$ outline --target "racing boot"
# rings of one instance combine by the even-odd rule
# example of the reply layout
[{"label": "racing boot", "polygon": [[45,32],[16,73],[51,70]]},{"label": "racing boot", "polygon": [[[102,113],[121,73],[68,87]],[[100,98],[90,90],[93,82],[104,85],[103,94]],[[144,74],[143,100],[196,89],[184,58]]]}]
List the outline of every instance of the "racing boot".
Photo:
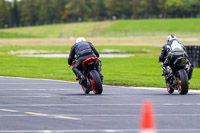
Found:
[{"label": "racing boot", "polygon": [[162,69],[163,73],[162,76],[166,76],[167,74],[167,70],[166,66],[162,65]]},{"label": "racing boot", "polygon": [[80,72],[81,73],[78,73],[79,84],[81,84],[82,85],[85,80],[85,76]]},{"label": "racing boot", "polygon": [[79,80],[79,84],[82,85],[82,84],[85,80],[85,76],[83,75],[81,71],[80,71],[75,67],[72,68],[72,69],[75,74],[78,78]]},{"label": "racing boot", "polygon": [[101,65],[102,67],[100,59],[97,63],[96,68],[98,72],[102,83],[103,83],[103,79],[104,77],[101,71]]}]

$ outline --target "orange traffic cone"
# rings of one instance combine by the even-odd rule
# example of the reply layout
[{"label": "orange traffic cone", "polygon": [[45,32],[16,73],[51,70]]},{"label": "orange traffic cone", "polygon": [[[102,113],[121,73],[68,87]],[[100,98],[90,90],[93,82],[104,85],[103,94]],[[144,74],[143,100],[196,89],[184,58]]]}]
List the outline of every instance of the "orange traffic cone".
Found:
[{"label": "orange traffic cone", "polygon": [[150,101],[146,101],[144,104],[142,111],[141,119],[140,132],[141,133],[156,133],[155,126],[155,124],[153,114],[152,103]]}]

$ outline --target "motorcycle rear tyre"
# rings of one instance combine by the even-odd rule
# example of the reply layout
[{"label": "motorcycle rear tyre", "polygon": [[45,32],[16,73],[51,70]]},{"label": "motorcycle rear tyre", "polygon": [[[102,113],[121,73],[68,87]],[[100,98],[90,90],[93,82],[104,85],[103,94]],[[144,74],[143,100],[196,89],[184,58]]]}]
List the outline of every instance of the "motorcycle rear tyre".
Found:
[{"label": "motorcycle rear tyre", "polygon": [[178,90],[179,94],[184,95],[186,95],[188,92],[189,84],[188,80],[188,76],[185,70],[181,69],[182,70],[179,70],[177,75],[178,83]]},{"label": "motorcycle rear tyre", "polygon": [[103,90],[102,84],[101,81],[99,74],[96,70],[92,70],[90,73],[89,78],[91,80],[92,84],[92,89],[94,93],[94,94],[98,95],[102,94]]}]

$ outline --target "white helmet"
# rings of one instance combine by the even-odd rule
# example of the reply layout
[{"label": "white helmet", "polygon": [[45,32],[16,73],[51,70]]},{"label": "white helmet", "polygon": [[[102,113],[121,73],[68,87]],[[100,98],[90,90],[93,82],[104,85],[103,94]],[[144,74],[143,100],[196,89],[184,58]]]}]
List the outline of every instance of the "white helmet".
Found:
[{"label": "white helmet", "polygon": [[169,35],[166,40],[167,42],[167,43],[174,39],[177,39],[175,35]]},{"label": "white helmet", "polygon": [[76,39],[76,43],[82,42],[87,40],[83,37],[80,37]]}]

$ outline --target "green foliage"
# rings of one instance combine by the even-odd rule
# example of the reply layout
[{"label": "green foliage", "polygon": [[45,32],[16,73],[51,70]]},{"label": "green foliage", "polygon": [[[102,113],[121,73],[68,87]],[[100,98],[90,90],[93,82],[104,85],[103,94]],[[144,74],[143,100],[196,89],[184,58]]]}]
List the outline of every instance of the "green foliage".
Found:
[{"label": "green foliage", "polygon": [[0,0],[0,27],[4,27],[4,26],[9,24],[10,13],[9,12],[9,7],[8,3],[4,0]]},{"label": "green foliage", "polygon": [[165,6],[166,11],[170,14],[176,15],[180,15],[185,11],[185,7],[184,2],[183,0],[167,0]]},{"label": "green foliage", "polygon": [[117,0],[106,0],[105,3],[105,5],[107,9],[107,13],[110,18],[112,18],[112,16],[117,16],[115,17],[120,18],[120,16],[123,18],[127,18],[131,16],[130,10],[131,8],[131,1],[129,0],[125,0],[121,1]]},{"label": "green foliage", "polygon": [[151,0],[132,0],[132,4],[133,8],[132,9],[134,16],[133,15],[134,18],[147,17],[149,14],[150,16],[151,10],[150,12],[151,8],[151,4],[149,4]]},{"label": "green foliage", "polygon": [[[64,15],[61,17],[65,20],[69,20],[68,19],[70,20],[71,18],[82,19],[88,19],[90,11],[91,10],[87,3],[87,0],[72,0],[68,2],[65,7]],[[83,20],[79,20],[77,21],[82,21]],[[72,19],[71,21],[73,21]],[[74,20],[76,21],[78,20]]]},{"label": "green foliage", "polygon": [[0,38],[36,38],[39,36],[34,36],[26,34],[14,33],[4,32],[0,32]]},{"label": "green foliage", "polygon": [[20,20],[21,22],[26,25],[31,25],[35,24],[37,19],[38,19],[37,13],[38,5],[38,0],[23,0],[20,6],[20,17],[21,15]]},{"label": "green foliage", "polygon": [[15,0],[11,1],[5,0],[0,0],[0,28],[3,28],[6,24],[10,27],[35,25],[60,23],[67,22],[93,21],[104,20],[110,20],[116,17],[118,19],[130,19],[135,18],[133,19],[144,18],[174,18],[181,17],[179,18],[188,17],[199,17],[200,11],[200,0],[19,0],[21,1]]}]

